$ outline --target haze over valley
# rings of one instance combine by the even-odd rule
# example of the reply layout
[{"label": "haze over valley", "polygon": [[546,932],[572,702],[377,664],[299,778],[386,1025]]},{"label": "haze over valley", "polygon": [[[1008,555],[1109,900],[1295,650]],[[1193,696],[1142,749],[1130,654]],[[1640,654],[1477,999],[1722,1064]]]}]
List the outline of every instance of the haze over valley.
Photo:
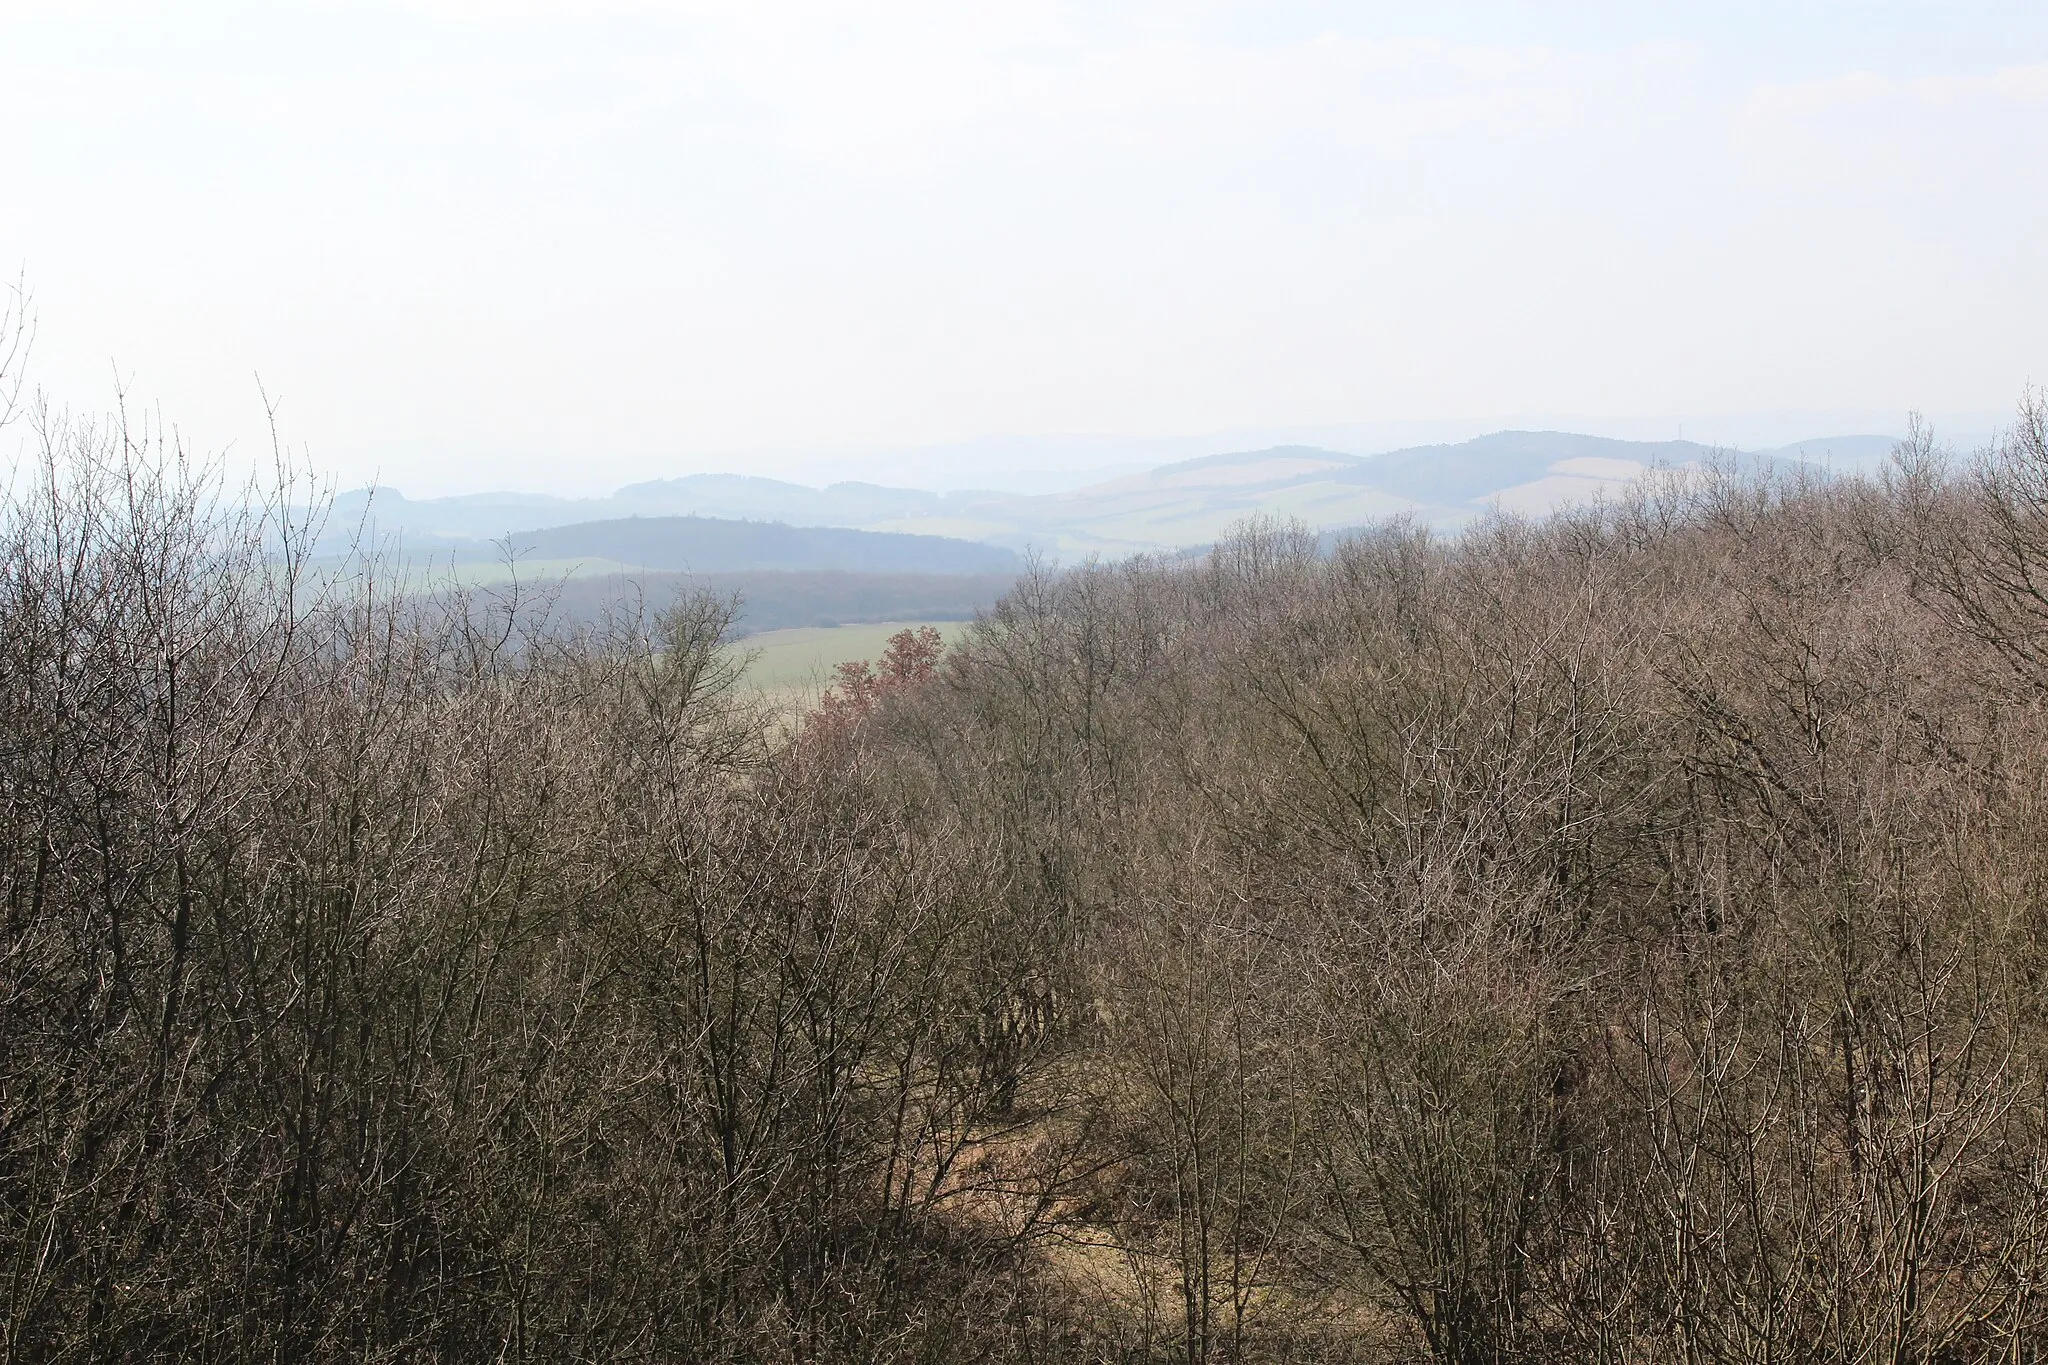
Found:
[{"label": "haze over valley", "polygon": [[[627,485],[608,498],[570,499],[505,491],[413,500],[390,488],[345,492],[334,501],[331,535],[396,536],[415,555],[451,554],[458,564],[499,557],[504,541],[516,555],[581,562],[585,572],[695,569],[706,572],[775,567],[954,570],[975,563],[970,552],[902,537],[974,541],[1066,559],[1191,549],[1213,542],[1235,523],[1254,516],[1296,520],[1320,532],[1356,528],[1399,515],[1448,531],[1491,511],[1539,515],[1572,502],[1613,495],[1653,469],[1692,469],[1714,460],[1821,475],[1874,469],[1893,449],[1895,438],[1875,435],[1827,436],[1768,451],[1737,452],[1684,441],[1638,442],[1553,432],[1502,432],[1456,444],[1402,449],[1366,457],[1301,446],[1215,454],[1035,496],[969,490],[940,492],[848,481],[819,488],[760,476],[699,474]],[[795,527],[852,528],[886,537],[768,546],[758,530],[750,541],[717,539],[709,526],[676,518],[773,522]]]},{"label": "haze over valley", "polygon": [[[361,541],[411,562],[424,582],[567,581],[549,597],[562,621],[591,621],[629,601],[660,601],[692,589],[729,595],[740,604],[735,627],[746,633],[875,623],[961,621],[995,604],[1032,556],[1045,565],[1201,550],[1253,519],[1298,525],[1328,536],[1399,518],[1449,534],[1489,514],[1532,516],[1625,493],[1654,470],[1697,473],[1710,464],[1790,477],[1825,478],[1876,468],[1897,442],[1873,434],[1823,438],[1763,453],[1714,450],[1691,442],[1634,442],[1554,432],[1503,432],[1452,445],[1409,448],[1363,457],[1298,445],[1201,457],[1059,492],[1031,496],[967,490],[942,492],[847,481],[819,488],[758,476],[703,474],[631,484],[605,499],[571,499],[503,492],[411,500],[395,489],[356,490],[334,499],[321,548],[333,556]],[[836,643],[829,635],[809,637],[818,675],[871,637],[854,630]]]},{"label": "haze over valley", "polygon": [[2048,1365],[2048,174],[2048,7],[2037,0],[953,0],[0,0],[0,1361],[270,1365]]}]

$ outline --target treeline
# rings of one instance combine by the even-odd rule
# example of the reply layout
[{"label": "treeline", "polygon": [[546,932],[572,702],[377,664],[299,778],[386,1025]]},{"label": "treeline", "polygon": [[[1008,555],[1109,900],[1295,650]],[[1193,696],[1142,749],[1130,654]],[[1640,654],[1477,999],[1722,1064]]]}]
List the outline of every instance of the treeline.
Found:
[{"label": "treeline", "polygon": [[867,623],[968,620],[997,600],[1015,580],[1016,573],[879,573],[828,570],[805,572],[775,571],[704,574],[650,573],[577,577],[549,583],[531,606],[559,628],[586,628],[608,617],[635,613],[646,604],[663,604],[692,593],[736,600],[735,630],[748,634],[785,629]]},{"label": "treeline", "polygon": [[1199,561],[1139,561],[1029,576],[949,651],[909,634],[794,728],[742,700],[714,598],[579,631],[540,628],[517,601],[425,601],[387,588],[372,561],[318,580],[294,569],[312,530],[213,487],[117,426],[42,425],[43,473],[16,481],[0,549],[0,1352],[6,1359],[901,1361],[2034,1361],[2048,1331],[2048,410],[2029,404],[2006,444],[1973,464],[1947,463],[1918,432],[1883,480],[1800,483],[1712,473],[1653,482],[1627,501],[1441,539],[1397,523],[1321,550],[1311,534],[1255,525]]}]

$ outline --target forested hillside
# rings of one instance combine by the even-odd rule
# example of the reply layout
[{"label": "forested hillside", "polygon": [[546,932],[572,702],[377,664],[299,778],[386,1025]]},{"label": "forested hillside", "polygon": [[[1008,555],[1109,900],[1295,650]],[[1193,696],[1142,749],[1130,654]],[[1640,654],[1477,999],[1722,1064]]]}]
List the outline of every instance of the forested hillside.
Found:
[{"label": "forested hillside", "polygon": [[1014,583],[1017,573],[866,573],[833,570],[809,572],[772,571],[704,574],[647,573],[574,578],[548,584],[544,602],[534,603],[541,619],[558,628],[583,629],[609,615],[663,606],[688,593],[735,601],[734,631],[749,635],[763,631],[868,622],[966,620],[996,601]]},{"label": "forested hillside", "polygon": [[989,573],[1018,569],[1023,561],[1015,551],[992,545],[941,536],[730,520],[691,516],[621,518],[518,532],[506,538],[503,546],[487,544],[472,548],[467,556],[490,561],[509,555],[555,561],[582,559],[613,562],[637,571],[705,573],[778,572],[927,573]]},{"label": "forested hillside", "polygon": [[45,471],[12,487],[0,556],[0,1358],[354,1361],[2034,1361],[2048,1326],[2048,409],[2032,404],[2000,451],[1946,464],[1922,434],[1881,479],[1802,482],[1737,472],[1670,477],[1588,511],[1481,522],[1452,540],[1397,521],[1321,548],[1308,531],[1253,523],[1200,560],[1137,560],[1028,577],[951,646],[907,632],[793,728],[745,701],[721,644],[731,609],[710,598],[576,632],[534,628],[516,603],[393,595],[377,572],[296,573],[292,526],[113,428],[44,426]]}]

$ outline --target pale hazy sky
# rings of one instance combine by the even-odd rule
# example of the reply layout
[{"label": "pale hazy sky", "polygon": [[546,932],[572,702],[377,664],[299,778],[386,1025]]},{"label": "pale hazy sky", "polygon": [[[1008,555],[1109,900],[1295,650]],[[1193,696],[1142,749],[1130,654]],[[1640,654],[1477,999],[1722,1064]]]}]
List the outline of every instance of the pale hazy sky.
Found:
[{"label": "pale hazy sky", "polygon": [[710,467],[826,478],[902,474],[904,449],[1066,434],[1159,439],[1535,420],[1733,440],[1770,427],[1896,424],[1910,407],[1961,420],[2008,411],[2025,382],[2048,380],[2048,28],[2045,3],[1295,3],[902,3],[426,0],[408,5],[0,3],[0,268],[25,270],[42,317],[34,377],[74,402],[102,403],[115,371],[206,446],[261,444],[260,372],[288,436],[339,477],[424,493],[507,486],[577,493]]}]

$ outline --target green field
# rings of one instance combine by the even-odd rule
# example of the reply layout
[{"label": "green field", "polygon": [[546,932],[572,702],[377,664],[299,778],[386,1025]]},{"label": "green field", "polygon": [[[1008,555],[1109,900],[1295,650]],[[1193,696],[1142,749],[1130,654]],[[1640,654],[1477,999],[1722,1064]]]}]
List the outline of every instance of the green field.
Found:
[{"label": "green field", "polygon": [[830,683],[833,669],[840,662],[859,659],[876,660],[886,651],[888,638],[903,629],[932,624],[949,643],[958,639],[968,622],[903,622],[789,629],[765,632],[741,639],[733,648],[753,656],[745,680],[764,694],[794,702],[812,699]]}]

